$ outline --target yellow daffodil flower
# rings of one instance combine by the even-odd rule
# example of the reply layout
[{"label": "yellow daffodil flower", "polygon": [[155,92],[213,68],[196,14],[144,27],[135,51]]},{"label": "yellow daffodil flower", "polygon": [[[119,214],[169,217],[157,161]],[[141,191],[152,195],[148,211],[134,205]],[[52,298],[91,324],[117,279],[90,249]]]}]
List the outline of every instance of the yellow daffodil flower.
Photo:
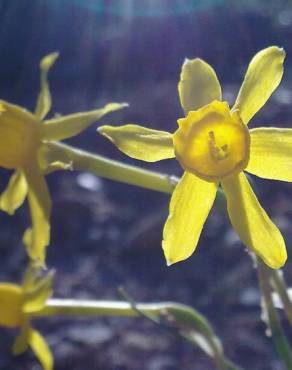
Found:
[{"label": "yellow daffodil flower", "polygon": [[20,205],[21,206],[27,195],[32,219],[32,229],[28,229],[23,237],[29,256],[43,266],[45,258],[45,247],[49,244],[50,234],[50,225],[51,201],[44,174],[54,170],[70,168],[70,165],[57,160],[53,163],[46,163],[47,144],[51,141],[61,140],[75,136],[106,114],[113,111],[123,108],[126,104],[110,103],[99,109],[44,120],[51,107],[51,96],[47,79],[48,73],[58,57],[58,53],[53,53],[44,57],[40,63],[41,74],[40,79],[40,91],[37,101],[35,113],[31,113],[23,108],[5,101],[0,101],[0,166],[7,169],[14,169],[15,171],[10,180],[6,190],[0,196],[0,209],[12,215]]},{"label": "yellow daffodil flower", "polygon": [[22,286],[10,283],[0,283],[0,327],[13,328],[20,328],[20,333],[13,345],[12,352],[16,355],[23,353],[29,346],[41,363],[44,370],[53,370],[53,356],[43,336],[36,330],[32,326],[30,320],[30,316],[42,310],[45,306],[46,301],[52,294],[52,273],[42,278],[37,278],[32,270],[28,270]]},{"label": "yellow daffodil flower", "polygon": [[267,265],[273,268],[280,268],[287,259],[285,243],[280,232],[260,205],[243,171],[245,170],[260,177],[285,181],[292,181],[291,155],[292,151],[292,129],[260,128],[248,130],[247,124],[255,114],[265,103],[280,83],[283,73],[284,50],[273,45],[257,53],[250,63],[234,106],[230,109],[228,103],[221,101],[221,88],[215,72],[210,65],[200,59],[186,60],[182,67],[178,88],[181,104],[186,116],[178,120],[178,129],[172,134],[167,132],[154,130],[132,124],[119,127],[105,126],[100,127],[99,131],[116,145],[121,151],[134,158],[150,162],[176,157],[185,172],[173,193],[170,203],[170,212],[164,228],[162,244],[166,259],[169,265],[187,258],[194,252],[203,226],[215,199],[218,186],[221,186],[227,200],[227,208],[231,222],[244,244],[264,260]]}]

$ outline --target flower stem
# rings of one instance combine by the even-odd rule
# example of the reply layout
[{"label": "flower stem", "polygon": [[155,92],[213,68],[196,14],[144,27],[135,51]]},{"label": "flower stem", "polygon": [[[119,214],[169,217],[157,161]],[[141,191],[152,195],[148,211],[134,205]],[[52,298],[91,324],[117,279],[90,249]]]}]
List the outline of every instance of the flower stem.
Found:
[{"label": "flower stem", "polygon": [[279,355],[286,366],[288,370],[292,369],[292,352],[288,341],[285,335],[276,309],[273,304],[272,297],[272,290],[270,278],[270,269],[263,264],[258,258],[257,261],[257,268],[260,288],[262,292],[262,306],[264,317],[269,328],[277,350]]},{"label": "flower stem", "polygon": [[270,271],[271,281],[274,289],[278,294],[282,302],[284,310],[287,316],[290,325],[292,325],[292,303],[288,293],[287,287],[283,276],[283,272],[280,270],[272,270]]},{"label": "flower stem", "polygon": [[129,165],[98,155],[58,142],[48,142],[47,145],[50,151],[50,155],[54,155],[54,160],[60,160],[66,163],[72,163],[73,170],[82,171],[88,171],[98,176],[113,180],[122,182],[141,187],[166,193],[172,193],[173,190],[178,181],[176,177],[151,171],[135,166]]},{"label": "flower stem", "polygon": [[[170,302],[158,303],[138,303],[133,306],[130,302],[124,301],[96,301],[65,299],[50,299],[46,302],[46,306],[40,311],[31,314],[32,318],[54,316],[108,316],[131,317],[137,317],[143,315],[155,320],[158,324],[164,324],[165,322],[177,325],[167,327],[172,330],[178,328],[183,337],[193,344],[199,346],[207,355],[211,357],[219,370],[243,370],[224,357],[221,345],[209,323],[201,314],[192,308],[182,304]],[[209,343],[207,347],[199,340],[192,340],[192,331],[202,336]]]}]

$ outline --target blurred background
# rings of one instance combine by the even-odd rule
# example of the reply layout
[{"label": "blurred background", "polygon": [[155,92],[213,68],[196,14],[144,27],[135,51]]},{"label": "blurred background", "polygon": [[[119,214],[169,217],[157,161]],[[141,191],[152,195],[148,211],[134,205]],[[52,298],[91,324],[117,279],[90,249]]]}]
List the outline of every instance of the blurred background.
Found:
[{"label": "blurred background", "polygon": [[[50,84],[53,97],[52,115],[56,113],[64,114],[101,107],[110,101],[129,102],[130,108],[109,115],[68,143],[119,160],[169,174],[181,175],[182,171],[174,160],[151,164],[131,160],[95,132],[98,125],[135,123],[172,132],[176,129],[176,120],[184,115],[178,101],[177,86],[181,66],[185,58],[201,57],[214,67],[221,82],[225,99],[233,103],[250,59],[259,50],[271,45],[283,46],[287,53],[284,77],[281,85],[251,123],[251,127],[261,126],[292,127],[292,1],[254,0],[111,0],[0,0],[0,98],[33,110],[39,87],[39,60],[49,52],[60,51],[60,57],[50,73]],[[218,199],[201,237],[197,251],[189,260],[167,268],[161,249],[162,228],[168,213],[169,196],[100,178],[84,173],[58,172],[47,177],[53,200],[52,229],[52,242],[48,250],[48,267],[56,269],[55,296],[65,298],[120,299],[116,288],[122,285],[135,300],[148,302],[172,300],[191,305],[208,317],[222,341],[227,355],[246,369],[279,370],[283,369],[270,339],[265,336],[265,325],[260,319],[259,295],[256,276],[250,257],[230,226],[223,199]],[[211,370],[214,366],[205,355],[144,319],[97,318],[88,320],[51,319],[38,321],[34,324],[45,335],[55,356],[55,370],[92,370]],[[0,213],[0,252],[1,258],[0,281],[20,281],[27,261],[20,237],[29,222],[28,208],[23,207],[12,218]],[[252,184],[262,204],[282,231],[287,243],[288,253],[292,254],[292,193],[290,184],[251,178]],[[40,369],[30,352],[15,359],[9,352],[16,333],[0,329],[0,370]],[[292,284],[291,256],[284,269],[288,283]],[[0,190],[4,189],[10,173],[0,170]]]}]

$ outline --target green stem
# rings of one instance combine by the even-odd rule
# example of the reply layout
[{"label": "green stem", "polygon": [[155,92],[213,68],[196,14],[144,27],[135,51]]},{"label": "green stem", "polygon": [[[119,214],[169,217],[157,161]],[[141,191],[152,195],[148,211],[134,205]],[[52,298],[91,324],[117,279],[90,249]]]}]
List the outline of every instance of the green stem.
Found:
[{"label": "green stem", "polygon": [[[154,323],[180,336],[193,345],[202,348],[200,340],[197,336],[192,335],[192,330],[190,333],[190,329],[194,329],[196,333],[203,334],[209,343],[211,356],[218,370],[227,370],[222,348],[219,339],[215,336],[211,327],[206,319],[198,312],[191,307],[174,304],[169,304],[169,307],[160,313],[161,317],[164,314],[168,320],[177,324],[181,327],[179,331],[177,329],[165,324],[160,318],[152,314],[147,314],[139,309],[137,304],[122,287],[119,290],[122,297],[130,303],[132,308],[139,314]],[[184,328],[188,329],[185,332]]]},{"label": "green stem", "polygon": [[66,163],[72,163],[73,170],[82,171],[87,171],[101,177],[134,185],[141,187],[166,193],[172,193],[174,188],[178,181],[177,177],[158,173],[143,169],[136,166],[129,165],[100,156],[59,142],[48,142],[47,146],[49,149],[49,155],[53,157],[52,161],[62,161]]},{"label": "green stem", "polygon": [[273,305],[272,296],[272,288],[270,282],[270,272],[269,268],[264,265],[258,258],[257,260],[257,268],[260,288],[262,292],[263,306],[264,313],[266,313],[267,321],[274,342],[279,355],[286,366],[288,370],[292,370],[292,352],[288,341],[285,335],[279,319],[277,311]]},{"label": "green stem", "polygon": [[[242,370],[224,357],[221,346],[218,339],[215,335],[209,323],[202,315],[192,308],[182,304],[170,302],[160,303],[137,303],[134,308],[131,303],[124,301],[96,301],[65,299],[49,299],[43,309],[39,312],[31,313],[32,317],[65,316],[108,316],[131,317],[136,317],[141,316],[141,313],[152,318],[165,319],[180,326],[185,329],[192,329],[204,336],[212,349],[212,353],[205,350],[204,346],[200,346],[214,361],[219,370]],[[190,340],[190,336],[186,335],[184,337],[194,344],[198,345],[200,343]]]},{"label": "green stem", "polygon": [[270,271],[270,273],[271,278],[274,289],[276,291],[280,298],[282,302],[284,310],[287,316],[289,322],[291,326],[292,324],[292,303],[290,297],[289,298],[287,287],[281,270],[274,270]]},{"label": "green stem", "polygon": [[[96,301],[86,300],[64,299],[50,299],[46,302],[46,306],[40,311],[32,314],[34,316],[40,317],[55,316],[115,316],[128,317],[139,316],[139,313],[132,309],[131,303],[119,301]],[[168,306],[168,304],[159,304],[137,304],[140,310],[146,313],[159,314],[161,310]]]},{"label": "green stem", "polygon": [[46,306],[41,311],[31,314],[38,317],[57,316],[114,316],[127,317],[140,316],[140,311],[146,315],[153,315],[157,317],[162,316],[174,317],[174,320],[185,326],[195,326],[197,330],[209,336],[213,335],[213,331],[207,320],[202,315],[192,308],[182,304],[170,302],[160,303],[137,303],[133,309],[132,304],[126,301],[100,301],[86,300],[64,299],[50,299],[46,302]]}]

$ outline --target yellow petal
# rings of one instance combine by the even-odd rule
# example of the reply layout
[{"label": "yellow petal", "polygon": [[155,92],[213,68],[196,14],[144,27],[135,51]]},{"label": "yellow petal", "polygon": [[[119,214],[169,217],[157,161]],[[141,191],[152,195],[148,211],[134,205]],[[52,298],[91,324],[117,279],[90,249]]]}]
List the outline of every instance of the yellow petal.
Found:
[{"label": "yellow petal", "polygon": [[109,103],[102,108],[85,112],[81,112],[52,119],[45,121],[41,128],[42,138],[46,140],[63,140],[75,136],[97,121],[102,117],[107,114],[114,111],[127,107],[129,105],[126,103]]},{"label": "yellow petal", "polygon": [[189,257],[194,251],[197,245],[203,226],[215,199],[217,188],[216,183],[206,182],[187,172],[186,171],[182,178],[174,190],[170,203],[169,215],[164,228],[162,245],[168,265],[181,261]]},{"label": "yellow petal", "polygon": [[153,162],[174,157],[172,135],[168,132],[150,129],[142,126],[131,124],[115,127],[107,125],[99,127],[98,130],[101,134],[107,138],[124,153],[133,158],[149,162]]},{"label": "yellow petal", "polygon": [[41,265],[44,265],[45,257],[45,247],[49,244],[50,236],[50,225],[51,201],[46,181],[37,164],[31,164],[30,167],[25,168],[24,171],[28,185],[28,198],[32,222],[32,232],[25,236],[27,250],[29,255],[33,260]]},{"label": "yellow petal", "polygon": [[283,49],[275,46],[272,46],[261,51],[256,54],[251,61],[248,68],[233,109],[239,109],[241,118],[246,125],[250,120],[261,108],[266,102],[277,87],[282,79],[283,71],[283,64],[285,56],[285,53]]},{"label": "yellow petal", "polygon": [[53,362],[54,364],[53,356],[50,349],[43,336],[36,330],[32,328],[31,328],[28,340],[31,348],[34,353],[40,362],[43,368],[43,370],[52,370],[53,368]]},{"label": "yellow petal", "polygon": [[246,170],[251,173],[263,178],[287,181],[292,181],[292,129],[262,128],[250,130],[251,145],[250,148],[250,159]]},{"label": "yellow petal", "polygon": [[29,345],[29,337],[31,329],[31,326],[29,320],[26,318],[25,318],[21,327],[21,329],[20,333],[17,337],[13,344],[12,351],[13,354],[15,355],[19,355],[26,351]]},{"label": "yellow petal", "polygon": [[21,287],[17,285],[9,283],[0,283],[0,326],[11,328],[19,327],[21,323],[22,319],[22,311],[23,293]]},{"label": "yellow petal", "polygon": [[13,169],[20,168],[30,161],[31,156],[35,156],[35,153],[38,149],[41,143],[41,140],[39,128],[39,120],[32,114],[21,107],[1,100],[0,103],[0,166],[9,169]]},{"label": "yellow petal", "polygon": [[221,87],[216,74],[212,67],[207,63],[197,57],[196,59],[190,60],[186,59],[183,65],[178,86],[180,101],[186,115],[189,111],[196,110],[210,103],[214,100],[221,100]]},{"label": "yellow petal", "polygon": [[11,215],[14,214],[15,210],[22,205],[24,201],[27,194],[27,183],[24,175],[21,170],[16,170],[12,176],[11,176],[7,187],[0,197],[0,209],[6,212]]},{"label": "yellow petal", "polygon": [[227,206],[230,219],[233,226],[244,244],[250,248],[254,252],[271,268],[279,268],[283,266],[287,257],[285,243],[281,234],[277,227],[275,226],[259,203],[248,181],[243,173],[222,181],[223,189],[227,199]]},{"label": "yellow petal", "polygon": [[40,73],[41,71],[40,80],[40,92],[38,97],[35,111],[35,115],[41,119],[45,117],[49,111],[51,107],[51,96],[48,81],[47,79],[49,71],[55,62],[59,55],[59,53],[55,52],[46,56],[41,60],[40,65]]}]

